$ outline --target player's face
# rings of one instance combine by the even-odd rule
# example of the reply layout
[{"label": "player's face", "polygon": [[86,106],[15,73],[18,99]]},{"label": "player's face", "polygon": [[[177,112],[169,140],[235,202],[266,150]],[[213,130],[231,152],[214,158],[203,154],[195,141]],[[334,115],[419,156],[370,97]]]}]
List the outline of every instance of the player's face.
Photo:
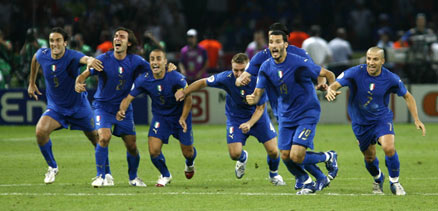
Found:
[{"label": "player's face", "polygon": [[381,51],[368,51],[366,56],[367,70],[368,73],[373,76],[376,76],[380,74],[382,66],[384,63],[383,52]]},{"label": "player's face", "polygon": [[247,63],[246,62],[241,64],[241,63],[232,62],[232,70],[235,77],[236,78],[238,78],[244,71],[247,65]]},{"label": "player's face", "polygon": [[113,43],[114,51],[117,53],[121,53],[127,51],[129,45],[130,47],[131,43],[128,42],[128,38],[129,36],[128,32],[121,30],[119,31],[117,31],[114,35]]},{"label": "player's face", "polygon": [[49,43],[51,51],[52,54],[56,56],[61,55],[63,55],[65,51],[65,47],[67,46],[67,43],[65,42],[63,37],[62,34],[54,32],[55,33],[50,33],[49,38]]},{"label": "player's face", "polygon": [[276,60],[280,60],[285,56],[286,52],[285,50],[288,44],[289,43],[284,42],[283,37],[282,35],[269,35],[269,49],[271,53],[272,58],[273,58]]},{"label": "player's face", "polygon": [[167,60],[163,52],[159,51],[152,51],[150,54],[149,58],[150,66],[152,70],[153,74],[159,74],[165,71],[166,63],[167,65]]}]

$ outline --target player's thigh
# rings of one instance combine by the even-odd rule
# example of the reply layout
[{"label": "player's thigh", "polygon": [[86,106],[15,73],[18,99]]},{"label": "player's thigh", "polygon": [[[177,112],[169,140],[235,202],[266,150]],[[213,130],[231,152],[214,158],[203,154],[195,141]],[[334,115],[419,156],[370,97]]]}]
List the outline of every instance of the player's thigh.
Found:
[{"label": "player's thigh", "polygon": [[125,146],[130,153],[136,153],[137,149],[136,140],[136,135],[124,135],[123,134],[122,139],[124,142]]},{"label": "player's thigh", "polygon": [[92,145],[96,145],[98,141],[98,136],[99,138],[97,130],[92,130],[94,131],[83,131],[83,132],[88,139],[94,144]]},{"label": "player's thigh", "polygon": [[232,143],[228,143],[228,150],[231,158],[234,160],[238,159],[241,155],[242,151],[242,146],[243,146],[241,142],[234,142]]},{"label": "player's thigh", "polygon": [[275,137],[270,140],[263,143],[263,144],[268,155],[272,157],[274,156],[277,157],[278,155],[278,147],[277,138]]},{"label": "player's thigh", "polygon": [[148,143],[149,151],[150,155],[154,157],[158,156],[161,152],[162,147],[163,143],[163,141],[157,137],[149,136],[148,139]]},{"label": "player's thigh", "polygon": [[372,144],[370,145],[369,145],[367,149],[364,151],[362,151],[362,152],[364,156],[364,160],[365,158],[366,162],[370,162],[374,161],[374,160],[376,156],[376,144]]},{"label": "player's thigh", "polygon": [[386,134],[388,135],[384,135],[378,138],[380,139],[378,140],[382,147],[382,148],[387,156],[393,156],[395,153],[395,139],[393,134]]},{"label": "player's thigh", "polygon": [[36,126],[36,131],[37,135],[48,135],[55,130],[61,127],[62,125],[55,119],[51,116],[47,115],[43,115],[39,120]]}]

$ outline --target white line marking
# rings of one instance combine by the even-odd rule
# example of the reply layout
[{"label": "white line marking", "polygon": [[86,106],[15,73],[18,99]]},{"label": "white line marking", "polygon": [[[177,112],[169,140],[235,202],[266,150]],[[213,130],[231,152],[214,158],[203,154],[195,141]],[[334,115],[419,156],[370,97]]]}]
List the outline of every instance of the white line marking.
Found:
[{"label": "white line marking", "polygon": [[[140,193],[30,193],[26,192],[22,193],[18,192],[13,192],[9,193],[0,193],[0,196],[130,196],[153,195],[231,195],[254,196],[290,196],[297,195],[294,193],[266,193],[262,192],[246,193],[219,192],[172,192],[152,193],[148,192]],[[324,193],[318,194],[311,194],[314,195],[337,196],[381,196],[374,194],[351,194],[329,193]],[[407,195],[426,196],[438,196],[438,193],[411,193]]]}]

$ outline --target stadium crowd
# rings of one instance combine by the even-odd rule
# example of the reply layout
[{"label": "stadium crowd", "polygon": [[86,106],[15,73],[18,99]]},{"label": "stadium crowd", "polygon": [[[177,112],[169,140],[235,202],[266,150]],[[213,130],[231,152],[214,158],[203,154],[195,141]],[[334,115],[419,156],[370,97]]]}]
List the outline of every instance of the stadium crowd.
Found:
[{"label": "stadium crowd", "polygon": [[[201,47],[204,40],[217,42],[211,47],[207,47],[208,62],[207,73],[215,73],[229,67],[231,56],[248,48],[247,53],[251,56],[256,51],[266,47],[264,33],[256,34],[260,30],[264,31],[272,23],[278,21],[288,26],[291,31],[289,42],[308,51],[317,62],[321,57],[321,63],[337,75],[348,67],[361,62],[351,59],[356,58],[354,52],[362,52],[374,44],[386,49],[387,65],[409,83],[436,83],[438,68],[438,45],[436,37],[438,18],[438,2],[431,0],[419,1],[399,0],[377,1],[320,0],[294,1],[278,0],[272,1],[254,0],[250,1],[238,0],[234,1],[194,0],[151,0],[145,1],[137,0],[121,1],[99,0],[95,1],[55,0],[14,1],[0,0],[0,88],[20,88],[27,87],[27,79],[29,75],[32,56],[41,47],[48,47],[47,36],[53,26],[62,26],[72,38],[68,48],[77,49],[87,55],[96,56],[111,48],[111,37],[116,26],[123,26],[133,29],[139,41],[138,52],[147,59],[151,51],[159,46],[169,52],[169,60],[178,63],[181,49],[185,44],[188,30],[194,28]],[[315,46],[323,46],[327,55],[318,55],[322,52],[312,52]],[[43,86],[42,79],[38,82]],[[306,45],[300,46],[306,40]]]}]

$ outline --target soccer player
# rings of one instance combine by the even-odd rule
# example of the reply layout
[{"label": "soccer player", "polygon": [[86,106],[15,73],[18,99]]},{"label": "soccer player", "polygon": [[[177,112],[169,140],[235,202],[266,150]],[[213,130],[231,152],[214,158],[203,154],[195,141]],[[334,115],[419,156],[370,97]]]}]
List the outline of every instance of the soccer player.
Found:
[{"label": "soccer player", "polygon": [[171,182],[172,177],[166,165],[165,158],[161,150],[163,143],[168,144],[169,135],[172,135],[180,141],[180,145],[183,155],[186,159],[185,164],[185,175],[187,179],[191,179],[195,172],[194,163],[197,153],[193,143],[193,136],[191,124],[191,112],[192,100],[190,96],[185,99],[184,102],[177,102],[174,96],[175,92],[186,87],[187,83],[183,75],[176,71],[166,72],[165,67],[167,63],[167,59],[164,51],[160,49],[155,49],[150,54],[150,65],[152,70],[152,74],[147,72],[138,76],[130,93],[120,104],[120,109],[117,113],[117,119],[120,120],[127,118],[127,110],[132,100],[141,93],[146,93],[152,98],[152,109],[153,117],[149,131],[148,139],[149,151],[152,162],[161,174],[156,185],[158,187],[163,187]]},{"label": "soccer player", "polygon": [[316,152],[307,151],[307,148],[313,149],[313,139],[320,114],[320,106],[312,80],[316,80],[318,76],[325,77],[331,84],[335,79],[333,73],[317,65],[302,57],[287,53],[286,49],[288,45],[286,33],[279,31],[273,31],[269,36],[269,47],[272,57],[263,63],[261,67],[258,75],[256,88],[253,94],[245,96],[250,105],[255,104],[261,99],[264,89],[268,86],[272,86],[277,95],[268,97],[270,101],[277,100],[278,104],[279,138],[279,147],[282,159],[288,169],[293,175],[304,183],[303,188],[296,194],[309,194],[322,189],[329,184],[330,180],[326,177],[321,181],[314,182],[304,170],[303,165],[314,164],[325,162],[329,171],[329,175],[336,176],[337,170],[337,155],[334,151],[314,153]]},{"label": "soccer player", "polygon": [[[251,82],[251,76],[257,77],[260,68],[263,62],[264,62],[270,58],[272,58],[271,53],[269,49],[266,49],[260,52],[259,52],[250,60],[249,64],[245,70],[236,80],[236,86],[246,85]],[[288,45],[286,49],[287,52],[308,59],[308,62],[313,62],[312,58],[309,55],[306,51],[293,45]],[[323,181],[325,178],[325,176],[319,168],[318,166],[313,164],[314,165],[305,165],[305,170],[312,174],[318,181]],[[289,34],[286,26],[277,22],[272,24],[269,28],[268,33],[268,37],[271,32],[277,30],[282,31],[286,34]],[[324,77],[318,77],[318,84],[316,89],[320,90],[324,90],[327,88],[326,81]],[[266,91],[269,97],[275,99],[277,98],[275,89],[270,86],[266,86]],[[270,100],[271,109],[274,115],[278,121],[277,110],[277,100]],[[296,180],[295,189],[301,189],[304,181],[302,181],[297,178]],[[330,179],[334,179],[336,175],[332,175],[328,174]]]},{"label": "soccer player", "polygon": [[35,83],[38,71],[41,67],[45,81],[47,101],[47,108],[39,120],[36,126],[36,137],[40,150],[49,166],[44,181],[47,185],[53,183],[59,170],[52,151],[52,143],[49,135],[55,130],[69,127],[73,130],[82,130],[93,145],[96,145],[98,136],[95,126],[94,116],[88,100],[86,92],[79,94],[74,91],[75,79],[79,72],[80,65],[83,64],[101,71],[103,67],[100,61],[94,58],[86,56],[79,52],[66,48],[68,37],[67,33],[61,28],[56,27],[51,30],[49,37],[50,48],[40,48],[35,54],[32,60],[30,78],[29,76],[28,96],[37,99],[41,93]]},{"label": "soccer player", "polygon": [[337,95],[341,93],[338,89],[344,86],[348,86],[350,90],[348,109],[348,113],[352,121],[352,129],[359,143],[359,147],[364,156],[365,166],[368,171],[374,178],[373,189],[373,193],[379,194],[383,194],[383,189],[384,175],[379,167],[379,161],[376,155],[376,143],[380,144],[385,154],[385,163],[389,171],[390,188],[393,194],[398,195],[405,195],[406,193],[399,181],[400,167],[400,162],[395,148],[395,144],[393,124],[393,113],[388,107],[390,93],[395,93],[405,99],[407,106],[413,118],[416,128],[421,130],[424,137],[426,133],[425,125],[418,118],[416,103],[414,97],[406,89],[403,83],[398,76],[382,66],[385,62],[383,49],[376,47],[370,47],[366,54],[366,64],[359,65],[346,70],[338,77],[337,81],[329,86],[326,97],[328,101],[333,101]]},{"label": "soccer player", "polygon": [[128,170],[129,178],[129,184],[133,186],[145,187],[146,185],[137,175],[140,158],[136,143],[136,135],[132,107],[127,108],[126,117],[123,121],[117,121],[116,116],[120,103],[124,97],[128,95],[134,81],[137,76],[149,70],[149,63],[140,56],[135,54],[137,44],[137,40],[132,30],[122,27],[118,27],[113,36],[113,50],[107,52],[98,56],[97,59],[101,61],[104,67],[102,72],[94,69],[84,71],[77,79],[75,88],[77,92],[84,92],[86,85],[84,82],[89,75],[98,75],[98,87],[94,97],[93,107],[96,118],[96,126],[98,130],[99,140],[95,152],[97,175],[93,180],[92,187],[110,186],[114,186],[114,181],[110,171],[107,171],[109,166],[108,157],[108,147],[112,134],[116,136],[121,137],[125,144],[127,151]]},{"label": "soccer player", "polygon": [[251,135],[257,138],[259,142],[263,144],[268,155],[267,160],[270,172],[269,173],[270,182],[276,185],[286,185],[282,177],[278,173],[278,168],[280,159],[277,144],[276,133],[274,128],[271,123],[265,107],[267,99],[264,95],[257,105],[251,106],[247,104],[245,96],[253,92],[257,81],[253,79],[249,85],[239,87],[235,86],[235,80],[244,70],[247,65],[249,60],[247,55],[243,53],[238,53],[232,57],[232,70],[225,71],[207,78],[197,80],[185,89],[178,91],[175,95],[177,101],[183,100],[185,96],[190,94],[207,86],[219,88],[227,92],[226,100],[227,132],[227,140],[229,153],[232,160],[236,160],[235,174],[238,179],[243,177],[248,159],[248,152],[242,149],[246,142],[247,138]]}]

